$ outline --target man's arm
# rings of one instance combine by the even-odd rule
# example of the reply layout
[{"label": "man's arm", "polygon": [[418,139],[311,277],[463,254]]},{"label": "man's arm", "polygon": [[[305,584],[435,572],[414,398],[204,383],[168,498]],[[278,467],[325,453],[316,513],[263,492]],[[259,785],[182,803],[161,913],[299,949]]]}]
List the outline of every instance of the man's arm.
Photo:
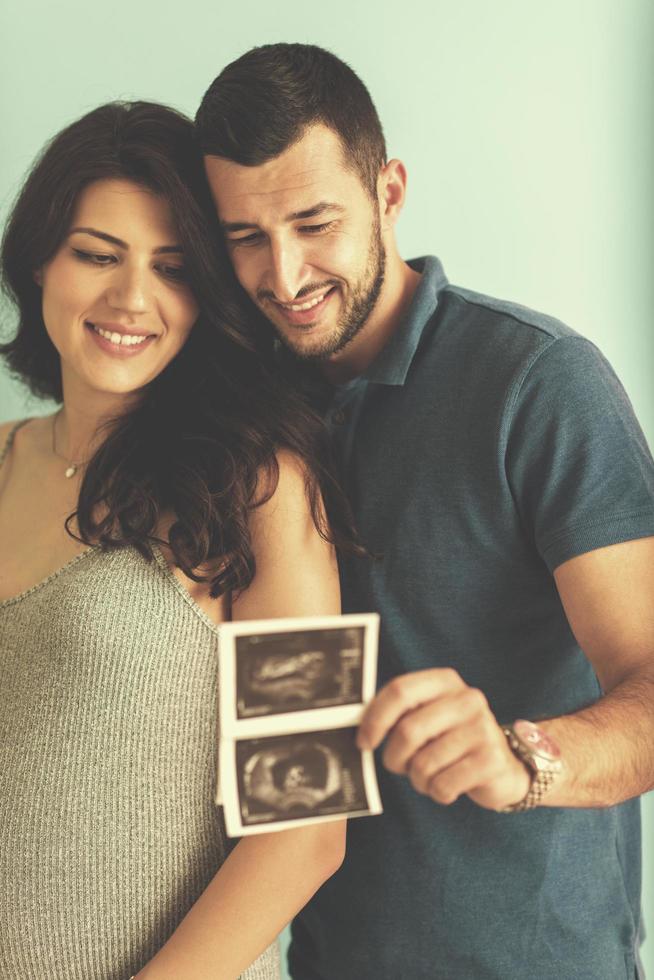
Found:
[{"label": "man's arm", "polygon": [[[543,800],[543,805],[571,807],[600,807],[612,805],[643,793],[654,787],[654,536],[593,550],[563,563],[553,572],[561,600],[575,637],[594,668],[605,693],[596,703],[573,714],[538,723],[559,743],[564,769]],[[388,734],[383,757],[388,770],[408,775],[416,790],[448,805],[464,794],[488,809],[500,809],[524,799],[532,777],[512,751],[482,692],[466,685],[456,672],[446,669],[433,669],[397,677],[380,692],[368,708],[360,727],[360,745],[376,748]]]},{"label": "man's arm", "polygon": [[554,577],[569,622],[579,644],[594,667],[605,695],[593,705],[572,715],[545,722],[541,726],[559,742],[567,762],[564,771],[545,799],[549,805],[574,806],[608,806],[648,791],[654,784],[654,536],[597,550],[570,560],[555,570]]}]

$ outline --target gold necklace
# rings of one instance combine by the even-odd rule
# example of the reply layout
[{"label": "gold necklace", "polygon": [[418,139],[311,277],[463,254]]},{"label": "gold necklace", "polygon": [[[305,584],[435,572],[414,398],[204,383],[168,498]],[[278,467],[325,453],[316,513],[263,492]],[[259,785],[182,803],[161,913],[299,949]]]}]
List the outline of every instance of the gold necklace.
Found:
[{"label": "gold necklace", "polygon": [[83,465],[83,461],[73,462],[58,452],[56,448],[56,425],[58,417],[61,413],[61,409],[53,416],[52,435],[52,448],[53,454],[68,464],[64,474],[66,478],[70,479],[77,473],[79,468]]}]

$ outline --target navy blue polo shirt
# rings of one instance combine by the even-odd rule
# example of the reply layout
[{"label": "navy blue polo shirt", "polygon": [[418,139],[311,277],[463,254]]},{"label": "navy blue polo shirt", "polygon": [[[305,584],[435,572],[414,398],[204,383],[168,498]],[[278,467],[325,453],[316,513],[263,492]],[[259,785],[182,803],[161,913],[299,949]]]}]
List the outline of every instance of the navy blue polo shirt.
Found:
[{"label": "navy blue polo shirt", "polygon": [[[423,274],[405,320],[364,376],[336,390],[329,414],[361,537],[378,560],[344,557],[341,566],[344,612],[377,610],[381,613],[380,686],[398,674],[431,667],[454,667],[467,683],[483,690],[500,722],[558,716],[594,702],[601,693],[596,675],[574,638],[563,611],[551,572],[564,561],[595,548],[654,534],[654,464],[623,388],[597,347],[556,320],[449,284],[437,259],[431,257],[411,264]],[[477,807],[467,797],[444,807],[415,792],[407,780],[378,767],[384,815],[349,821],[346,861],[294,921],[289,961],[294,980],[615,980],[634,977],[640,916],[640,819],[638,799],[607,809],[540,808],[523,814],[500,814]]]}]

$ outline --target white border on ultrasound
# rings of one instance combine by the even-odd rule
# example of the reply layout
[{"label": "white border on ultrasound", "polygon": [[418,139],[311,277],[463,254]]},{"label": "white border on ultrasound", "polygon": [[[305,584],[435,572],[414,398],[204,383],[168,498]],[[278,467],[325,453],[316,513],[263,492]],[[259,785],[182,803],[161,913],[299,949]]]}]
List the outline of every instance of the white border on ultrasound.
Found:
[{"label": "white border on ultrasound", "polygon": [[[352,812],[345,810],[333,814],[248,825],[242,823],[237,779],[235,741],[241,738],[255,738],[296,733],[334,730],[358,725],[366,704],[375,694],[379,627],[379,616],[375,613],[336,616],[231,622],[221,625],[219,646],[218,767],[215,802],[223,806],[227,834],[231,837],[267,832],[348,817],[374,815],[383,811],[377,782],[373,752],[361,752],[361,766],[368,808]],[[238,720],[236,710],[236,638],[240,636],[334,629],[346,629],[352,627],[364,627],[362,701],[355,704],[325,707]]]}]

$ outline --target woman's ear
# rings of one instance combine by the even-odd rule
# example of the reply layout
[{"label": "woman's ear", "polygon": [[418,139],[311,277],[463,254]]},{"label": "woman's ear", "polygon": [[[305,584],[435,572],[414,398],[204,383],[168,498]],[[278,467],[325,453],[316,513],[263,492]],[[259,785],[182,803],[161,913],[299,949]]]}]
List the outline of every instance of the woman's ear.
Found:
[{"label": "woman's ear", "polygon": [[43,283],[43,277],[41,268],[34,270],[32,275],[33,279],[38,286],[42,287]]}]

